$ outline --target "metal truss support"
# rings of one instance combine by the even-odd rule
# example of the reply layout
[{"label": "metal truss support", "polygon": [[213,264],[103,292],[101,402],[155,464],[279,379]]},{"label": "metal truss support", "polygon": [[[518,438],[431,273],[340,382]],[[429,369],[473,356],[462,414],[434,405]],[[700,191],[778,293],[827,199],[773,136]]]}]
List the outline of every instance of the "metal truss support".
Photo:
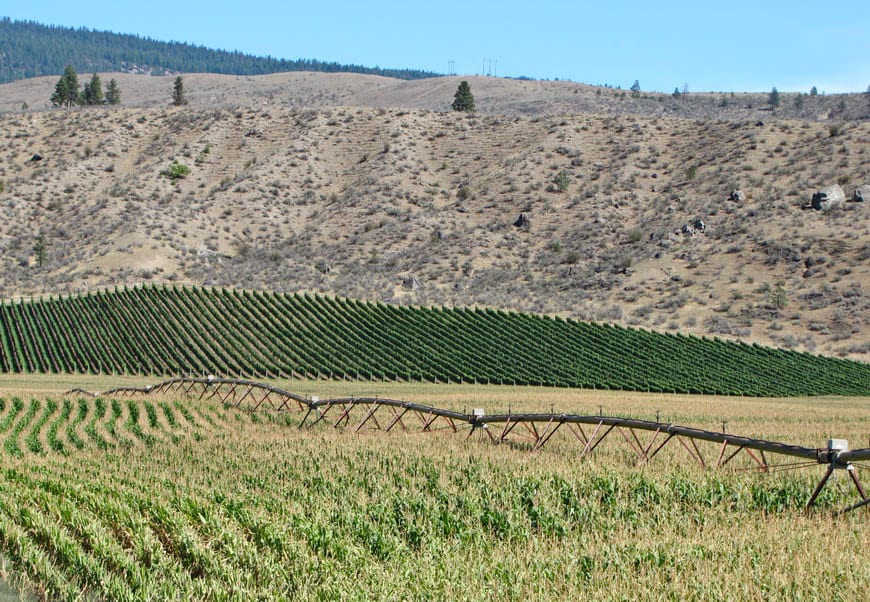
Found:
[{"label": "metal truss support", "polygon": [[[354,432],[372,430],[389,432],[398,426],[405,432],[429,433],[439,431],[457,432],[462,428],[469,428],[468,439],[477,431],[484,431],[493,444],[515,441],[534,453],[539,452],[561,431],[570,433],[582,446],[578,459],[591,454],[615,429],[636,457],[638,464],[648,464],[674,438],[702,469],[727,467],[741,452],[745,452],[755,466],[734,469],[738,471],[754,470],[766,473],[803,468],[823,464],[828,468],[808,500],[806,509],[812,508],[835,470],[845,469],[860,496],[859,501],[836,514],[870,506],[870,500],[859,478],[856,464],[870,459],[870,449],[848,450],[846,441],[830,440],[827,448],[810,448],[654,421],[603,415],[601,411],[596,415],[554,414],[470,414],[399,400],[353,397],[322,400],[308,398],[262,383],[240,379],[184,377],[171,379],[149,387],[122,387],[106,391],[102,395],[135,396],[180,394],[201,400],[217,399],[226,406],[248,411],[306,411],[298,427],[312,428],[329,417],[334,407],[340,415],[334,420],[330,419],[333,428],[353,428]],[[708,463],[698,442],[717,444],[715,464]],[[791,463],[770,464],[768,454],[791,457]],[[357,407],[361,408],[362,416],[357,422],[352,418]],[[77,388],[69,393],[97,395]],[[641,431],[648,431],[652,434],[645,443]],[[587,435],[584,425],[592,430]]]}]

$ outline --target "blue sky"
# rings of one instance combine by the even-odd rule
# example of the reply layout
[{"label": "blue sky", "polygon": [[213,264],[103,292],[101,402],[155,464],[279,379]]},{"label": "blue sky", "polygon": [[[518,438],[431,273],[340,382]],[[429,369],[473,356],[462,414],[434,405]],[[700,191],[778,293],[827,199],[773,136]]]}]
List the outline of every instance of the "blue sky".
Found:
[{"label": "blue sky", "polygon": [[483,69],[504,76],[525,76],[628,87],[638,79],[642,89],[668,92],[687,83],[690,91],[769,91],[774,85],[781,91],[807,91],[814,85],[824,92],[865,91],[870,83],[870,0],[787,1],[767,0],[717,2],[691,1],[600,1],[592,3],[547,1],[458,2],[453,0],[420,3],[373,0],[357,2],[250,0],[243,3],[193,0],[152,0],[146,3],[74,1],[0,1],[0,16],[52,24],[106,30],[290,59],[307,58],[384,67],[417,68],[446,73],[452,60],[457,74],[480,74]]}]

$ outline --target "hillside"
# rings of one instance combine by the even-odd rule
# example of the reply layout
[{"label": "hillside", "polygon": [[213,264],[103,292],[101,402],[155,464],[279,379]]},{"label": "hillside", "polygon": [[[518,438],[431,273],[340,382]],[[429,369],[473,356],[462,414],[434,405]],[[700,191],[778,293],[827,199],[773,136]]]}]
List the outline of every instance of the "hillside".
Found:
[{"label": "hillside", "polygon": [[252,75],[292,71],[337,72],[361,73],[408,79],[431,77],[438,74],[412,69],[383,69],[306,59],[292,60],[255,56],[235,51],[217,50],[180,42],[165,42],[133,35],[79,28],[46,25],[28,21],[14,21],[6,17],[0,19],[0,83],[47,75],[59,75],[68,64],[82,72],[113,71],[157,75],[178,72],[218,73],[240,75]]},{"label": "hillside", "polygon": [[[469,116],[397,105],[448,106],[459,78],[405,82],[363,75],[298,73],[246,78],[189,76],[191,107],[165,107],[172,78],[118,75],[124,102],[142,103],[136,107],[14,112],[1,115],[0,212],[0,298],[75,291],[118,283],[173,282],[293,291],[310,290],[394,303],[476,305],[523,310],[690,333],[723,336],[863,360],[870,358],[868,327],[868,220],[864,204],[849,203],[826,213],[806,209],[813,191],[839,181],[848,191],[868,180],[868,121],[790,119],[737,113],[704,120],[644,115],[644,104],[670,106],[656,99],[607,99],[592,88],[561,82],[518,82],[484,78],[470,80],[483,114]],[[0,85],[0,100],[49,97],[55,77]],[[636,106],[638,114],[552,114],[576,106],[561,102],[560,92],[605,111]],[[162,175],[174,159],[191,167],[190,176],[174,182]],[[847,97],[847,111],[858,111],[861,95]],[[727,200],[735,188],[745,193],[744,201]],[[538,100],[539,115],[523,116]],[[513,225],[522,213],[529,220],[522,228]]]},{"label": "hillside", "polygon": [[[474,76],[437,77],[410,81],[371,74],[296,72],[255,76],[185,73],[184,78],[190,107],[202,109],[233,109],[239,107],[322,108],[347,107],[422,109],[430,111],[449,110],[457,86],[462,79],[470,82],[479,114],[507,116],[554,116],[584,114],[681,118],[730,121],[782,119],[839,122],[870,119],[870,94],[811,95],[806,92],[780,93],[781,105],[774,111],[768,103],[768,93],[698,92],[675,98],[670,94],[643,92],[635,96],[628,91],[564,81],[536,81]],[[122,93],[122,103],[129,107],[166,106],[170,101],[174,76],[100,72],[102,80],[117,79]],[[59,76],[44,76],[0,85],[0,112],[51,109],[50,97]],[[80,69],[80,83],[87,81],[90,71]]]}]

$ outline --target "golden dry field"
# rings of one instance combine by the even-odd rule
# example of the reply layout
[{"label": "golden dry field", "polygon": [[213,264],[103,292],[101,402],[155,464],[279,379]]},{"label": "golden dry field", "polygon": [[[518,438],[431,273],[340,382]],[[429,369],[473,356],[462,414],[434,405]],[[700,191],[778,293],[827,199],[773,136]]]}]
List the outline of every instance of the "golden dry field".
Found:
[{"label": "golden dry field", "polygon": [[[140,396],[127,400],[66,395],[71,388],[101,391],[115,386],[156,384],[154,379],[74,376],[42,377],[2,376],[0,522],[4,581],[50,599],[79,599],[82,594],[109,599],[552,599],[859,600],[870,587],[869,534],[866,509],[834,519],[829,512],[855,501],[851,482],[839,474],[823,493],[818,510],[805,514],[802,507],[823,471],[822,467],[770,474],[700,469],[679,446],[671,446],[642,467],[620,439],[610,439],[578,462],[579,446],[564,436],[534,454],[518,445],[493,445],[480,434],[364,431],[354,433],[325,424],[299,429],[300,413],[249,413],[194,399]],[[752,399],[484,386],[275,380],[274,385],[300,394],[320,396],[377,396],[463,410],[599,413],[662,420],[719,431],[726,420],[728,432],[811,446],[823,446],[829,436],[848,438],[852,448],[868,446],[870,419],[867,398]]]}]

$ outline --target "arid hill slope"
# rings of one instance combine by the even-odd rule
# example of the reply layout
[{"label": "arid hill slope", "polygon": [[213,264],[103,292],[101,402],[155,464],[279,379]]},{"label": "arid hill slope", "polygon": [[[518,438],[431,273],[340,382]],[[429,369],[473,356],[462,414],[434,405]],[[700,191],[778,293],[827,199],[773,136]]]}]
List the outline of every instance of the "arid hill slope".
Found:
[{"label": "arid hill slope", "polygon": [[[535,81],[473,76],[457,76],[408,81],[376,76],[345,73],[290,72],[259,76],[241,76],[206,74],[184,74],[188,100],[192,108],[319,108],[339,106],[418,109],[448,111],[459,81],[469,80],[476,101],[477,111],[482,114],[545,116],[588,113],[592,114],[682,117],[696,119],[757,120],[771,117],[820,121],[838,121],[870,118],[870,96],[863,94],[816,95],[780,93],[781,104],[774,112],[768,102],[768,94],[748,93],[692,93],[676,98],[669,94],[640,92],[637,96],[627,91],[562,81]],[[105,72],[100,77],[105,84],[111,77],[118,81],[124,106],[142,107],[167,106],[170,101],[175,76],[155,76]],[[58,77],[41,77],[0,85],[0,111],[20,111],[25,104],[30,111],[50,109],[50,98]],[[89,80],[89,74],[79,74],[81,84]]]},{"label": "arid hill slope", "polygon": [[[701,120],[635,115],[460,114],[419,109],[330,106],[298,109],[260,101],[233,108],[155,106],[16,112],[0,115],[0,228],[0,298],[79,291],[99,286],[145,282],[176,282],[291,290],[305,289],[398,303],[484,305],[619,322],[654,329],[719,335],[865,360],[870,359],[870,308],[864,287],[870,280],[870,232],[866,203],[848,203],[826,212],[807,209],[812,191],[839,181],[848,192],[868,180],[870,121],[818,122],[770,118]],[[188,177],[174,181],[163,174],[175,160],[191,168]],[[320,81],[324,95],[341,97],[340,87]],[[444,79],[448,105],[456,80]],[[737,188],[746,196],[741,202],[727,199]],[[125,103],[133,95],[124,81]],[[376,96],[379,78],[369,78]],[[528,223],[514,225],[522,213]]]}]

